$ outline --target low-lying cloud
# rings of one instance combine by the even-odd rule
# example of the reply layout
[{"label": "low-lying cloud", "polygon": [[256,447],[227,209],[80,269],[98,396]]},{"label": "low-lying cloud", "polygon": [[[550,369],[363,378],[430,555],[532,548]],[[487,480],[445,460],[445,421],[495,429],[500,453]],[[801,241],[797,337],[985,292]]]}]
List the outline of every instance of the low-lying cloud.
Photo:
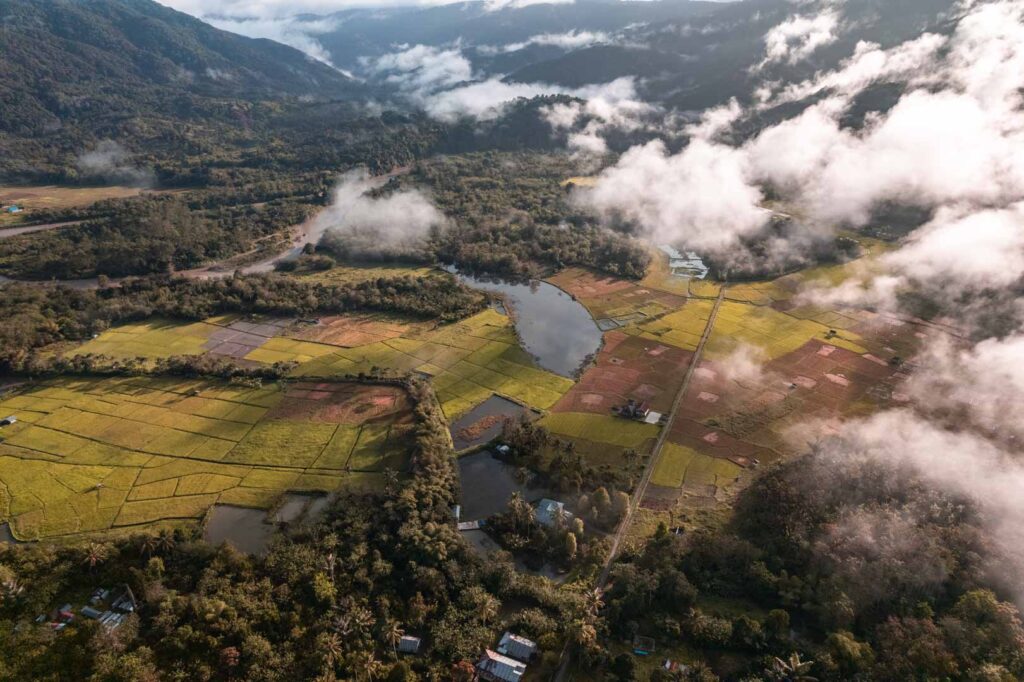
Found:
[{"label": "low-lying cloud", "polygon": [[138,187],[152,187],[157,183],[153,169],[135,164],[130,153],[116,141],[105,140],[98,143],[94,148],[79,155],[76,164],[80,178],[91,181],[127,185]]},{"label": "low-lying cloud", "polygon": [[331,206],[317,217],[317,229],[323,233],[322,244],[332,251],[346,257],[362,260],[421,259],[425,245],[433,230],[442,228],[446,223],[446,219],[425,194],[416,189],[402,189],[374,196],[373,191],[381,187],[380,179],[371,177],[364,171],[358,170],[344,174],[334,190]]}]

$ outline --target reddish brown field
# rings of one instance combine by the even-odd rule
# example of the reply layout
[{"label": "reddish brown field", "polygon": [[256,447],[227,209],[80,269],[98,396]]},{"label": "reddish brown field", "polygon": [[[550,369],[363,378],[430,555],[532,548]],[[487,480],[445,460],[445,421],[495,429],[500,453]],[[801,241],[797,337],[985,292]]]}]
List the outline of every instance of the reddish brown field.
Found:
[{"label": "reddish brown field", "polygon": [[648,317],[680,309],[685,304],[686,297],[644,287],[633,282],[593,272],[580,268],[569,268],[550,278],[549,281],[569,293],[584,305],[596,319],[617,318],[628,317],[642,311]]},{"label": "reddish brown field", "polygon": [[357,424],[406,413],[401,419],[411,418],[411,409],[406,394],[398,388],[382,386],[367,386],[304,382],[287,387],[283,400],[267,414],[267,418],[342,424]]},{"label": "reddish brown field", "polygon": [[704,361],[695,373],[669,436],[671,442],[691,447],[704,454],[726,458],[742,466],[748,466],[754,458],[767,462],[777,457],[775,449],[780,443],[780,431],[789,424],[810,419],[833,420],[863,404],[886,404],[900,397],[893,389],[906,376],[882,358],[868,354],[862,355],[813,339],[797,350],[767,363],[760,376],[731,377],[729,367],[720,362]]},{"label": "reddish brown field", "polygon": [[318,325],[308,327],[293,335],[294,338],[346,347],[355,347],[400,337],[423,323],[407,323],[372,314],[348,314],[321,318]]},{"label": "reddish brown field", "polygon": [[604,346],[597,356],[595,364],[587,369],[579,381],[552,409],[556,412],[579,412],[609,415],[613,406],[625,404],[629,398],[648,403],[653,411],[668,412],[693,353],[645,339],[629,336],[619,331],[606,332]]}]

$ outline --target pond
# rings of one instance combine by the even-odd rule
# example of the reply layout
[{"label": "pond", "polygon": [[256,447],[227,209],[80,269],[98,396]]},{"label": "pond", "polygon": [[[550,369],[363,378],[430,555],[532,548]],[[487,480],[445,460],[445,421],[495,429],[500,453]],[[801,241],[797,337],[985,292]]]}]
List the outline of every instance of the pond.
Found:
[{"label": "pond", "polygon": [[485,450],[458,459],[458,463],[462,492],[461,501],[461,521],[481,520],[505,510],[508,502],[514,492],[518,492],[529,502],[537,501],[549,494],[544,487],[536,487],[519,481],[517,477],[517,467],[498,460],[490,451]]},{"label": "pond", "polygon": [[266,510],[227,505],[215,505],[211,510],[204,534],[204,540],[216,546],[225,541],[241,552],[259,555],[264,553],[275,528],[272,524],[266,523]]},{"label": "pond", "polygon": [[492,396],[471,410],[452,424],[450,428],[455,450],[460,451],[486,443],[494,439],[501,433],[505,417],[516,419],[522,414],[527,412],[527,408],[499,396]]},{"label": "pond", "polygon": [[18,542],[14,537],[10,529],[9,524],[5,523],[0,525],[0,543],[8,543],[13,544]]},{"label": "pond", "polygon": [[511,309],[516,330],[523,347],[536,358],[539,365],[547,370],[571,378],[581,367],[587,358],[599,350],[602,339],[602,333],[585,307],[564,291],[546,282],[533,280],[528,283],[515,283],[470,276],[450,270],[462,281],[471,287],[503,296]]}]

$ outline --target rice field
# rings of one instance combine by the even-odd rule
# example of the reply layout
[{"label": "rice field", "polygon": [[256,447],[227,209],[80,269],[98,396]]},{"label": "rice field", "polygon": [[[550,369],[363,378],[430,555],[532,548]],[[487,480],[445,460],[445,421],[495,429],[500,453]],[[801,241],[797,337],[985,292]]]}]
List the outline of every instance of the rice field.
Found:
[{"label": "rice field", "polygon": [[547,415],[539,422],[554,434],[572,438],[576,438],[613,445],[622,448],[631,448],[638,449],[645,445],[648,441],[657,437],[659,430],[658,426],[607,415],[561,412]]},{"label": "rice field", "polygon": [[809,341],[816,339],[823,340],[828,339],[829,344],[857,353],[864,353],[868,350],[861,345],[859,335],[849,332],[833,337],[828,336],[830,326],[808,319],[802,319],[770,307],[747,304],[726,300],[722,304],[706,349],[706,356],[710,359],[726,357],[740,346],[750,346],[761,349],[769,360],[777,358],[797,350]]},{"label": "rice field", "polygon": [[385,468],[404,469],[411,444],[412,412],[404,393],[398,388],[333,383],[319,384],[290,383],[252,389],[215,381],[154,378],[108,378],[100,379],[59,379],[39,383],[0,402],[0,414],[17,416],[18,423],[0,429],[0,523],[9,521],[15,538],[29,540],[120,529],[154,523],[199,519],[215,502],[267,508],[285,491],[331,491],[343,487],[372,488],[381,485]]},{"label": "rice field", "polygon": [[350,375],[384,369],[401,373],[414,372],[430,376],[446,416],[453,420],[496,393],[533,408],[546,410],[556,403],[573,385],[573,381],[538,368],[530,356],[521,349],[509,318],[493,310],[487,310],[460,322],[425,331],[416,329],[410,334],[353,348],[339,348],[297,368],[296,375],[322,377]]},{"label": "rice field", "polygon": [[666,442],[651,478],[651,483],[658,486],[673,488],[679,488],[684,485],[721,487],[733,482],[740,474],[741,468],[729,460],[702,454],[691,448]]}]

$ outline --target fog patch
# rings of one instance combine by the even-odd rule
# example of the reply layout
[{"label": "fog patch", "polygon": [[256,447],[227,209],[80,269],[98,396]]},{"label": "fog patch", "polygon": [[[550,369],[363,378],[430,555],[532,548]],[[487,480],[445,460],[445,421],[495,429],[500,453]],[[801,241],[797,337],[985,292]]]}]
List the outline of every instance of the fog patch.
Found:
[{"label": "fog patch", "polygon": [[389,190],[388,185],[381,188],[379,180],[370,177],[366,171],[358,170],[343,175],[333,193],[331,205],[316,218],[318,230],[323,232],[321,246],[342,258],[354,260],[398,260],[421,261],[427,258],[427,243],[434,232],[444,226],[447,220],[424,193],[415,189]]},{"label": "fog patch", "polygon": [[113,140],[103,140],[92,149],[79,155],[76,161],[79,177],[84,180],[148,188],[156,185],[156,176],[152,169],[134,164],[130,152]]}]

